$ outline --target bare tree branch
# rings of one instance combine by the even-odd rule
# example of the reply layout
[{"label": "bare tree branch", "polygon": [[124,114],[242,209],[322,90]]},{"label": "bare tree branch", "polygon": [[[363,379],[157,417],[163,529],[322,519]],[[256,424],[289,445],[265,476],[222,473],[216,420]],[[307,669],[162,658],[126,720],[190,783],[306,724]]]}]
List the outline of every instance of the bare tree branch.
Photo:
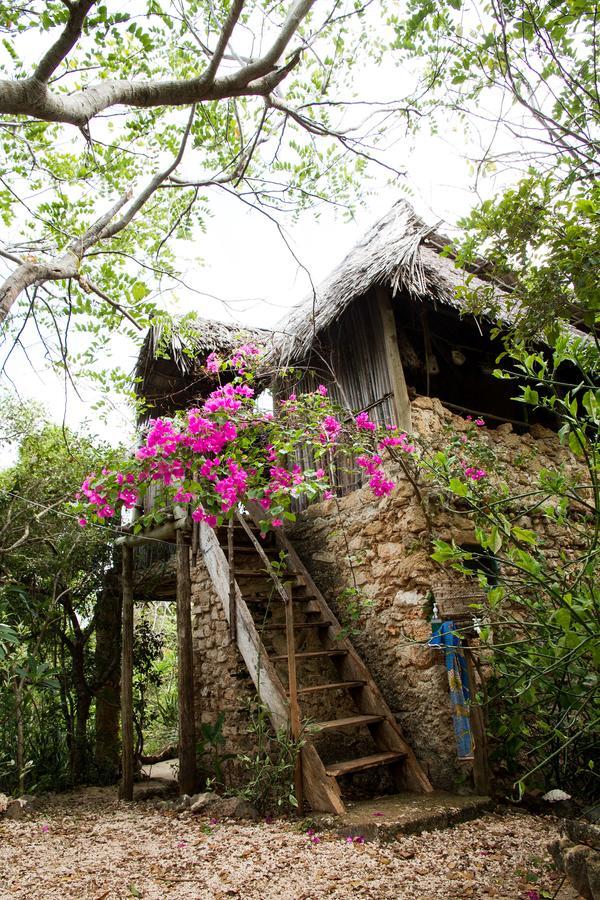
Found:
[{"label": "bare tree branch", "polygon": [[[100,112],[118,105],[142,108],[165,106],[185,106],[204,101],[251,95],[265,95],[273,90],[299,62],[301,50],[296,50],[284,67],[274,68],[316,0],[296,0],[289,10],[286,18],[270,48],[262,57],[243,66],[237,71],[215,80],[214,73],[241,11],[241,0],[237,0],[220,36],[217,49],[207,68],[197,78],[156,81],[108,80],[70,94],[60,94],[52,92],[45,81],[35,75],[27,79],[11,80],[0,80],[0,114],[24,115],[47,121],[65,123],[83,127]],[[59,62],[57,50],[54,56],[46,65],[42,74],[49,68],[48,77]],[[71,45],[65,37],[64,48],[65,54]],[[85,3],[80,0],[83,6],[91,7],[89,0]]]}]

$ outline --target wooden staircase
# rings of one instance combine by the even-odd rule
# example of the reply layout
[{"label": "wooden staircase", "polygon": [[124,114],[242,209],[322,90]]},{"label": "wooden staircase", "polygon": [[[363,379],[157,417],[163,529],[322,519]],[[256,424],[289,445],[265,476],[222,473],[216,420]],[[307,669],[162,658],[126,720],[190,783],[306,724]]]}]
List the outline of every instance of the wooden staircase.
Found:
[{"label": "wooden staircase", "polygon": [[[338,778],[377,767],[388,766],[397,789],[430,792],[432,787],[367,668],[353,647],[283,531],[279,529],[260,541],[257,524],[261,511],[251,505],[248,516],[238,516],[234,524],[214,531],[201,522],[199,543],[205,562],[239,648],[259,695],[269,711],[274,727],[289,726],[293,735],[303,737],[296,791],[314,810],[342,814],[345,810]],[[334,732],[353,733],[360,729],[366,729],[377,752],[329,763],[323,761],[312,738],[312,734]],[[302,724],[301,703],[320,699],[334,715],[343,696],[345,710],[351,702],[356,712],[312,723],[305,731]],[[315,662],[320,662],[335,674],[329,679],[305,684],[304,670]],[[279,563],[281,550],[285,553],[284,563],[271,568],[271,563]]]}]

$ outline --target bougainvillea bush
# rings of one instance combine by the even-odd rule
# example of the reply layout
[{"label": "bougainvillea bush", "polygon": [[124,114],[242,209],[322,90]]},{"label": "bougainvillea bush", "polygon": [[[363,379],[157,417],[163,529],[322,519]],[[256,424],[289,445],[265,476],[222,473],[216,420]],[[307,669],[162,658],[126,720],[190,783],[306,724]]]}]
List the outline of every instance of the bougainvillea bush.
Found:
[{"label": "bougainvillea bush", "polygon": [[[261,351],[253,344],[244,344],[224,360],[212,352],[205,362],[206,373],[215,379],[215,388],[200,405],[170,417],[151,420],[141,445],[117,467],[90,474],[83,482],[78,500],[81,526],[119,518],[122,509],[130,510],[141,505],[144,495],[152,488],[156,497],[152,510],[134,522],[136,531],[160,520],[173,504],[189,506],[192,519],[216,527],[232,516],[238,505],[250,500],[258,501],[264,512],[263,530],[281,527],[286,519],[293,520],[292,503],[303,495],[308,501],[332,498],[332,467],[349,466],[363,473],[376,497],[389,494],[395,486],[384,471],[384,456],[389,447],[411,455],[415,448],[394,425],[377,426],[365,411],[352,415],[333,404],[324,385],[297,397],[293,392],[277,404],[276,414],[262,410],[256,400],[256,373],[261,361]],[[303,447],[303,457],[313,460],[310,468],[296,463],[296,448]]]}]

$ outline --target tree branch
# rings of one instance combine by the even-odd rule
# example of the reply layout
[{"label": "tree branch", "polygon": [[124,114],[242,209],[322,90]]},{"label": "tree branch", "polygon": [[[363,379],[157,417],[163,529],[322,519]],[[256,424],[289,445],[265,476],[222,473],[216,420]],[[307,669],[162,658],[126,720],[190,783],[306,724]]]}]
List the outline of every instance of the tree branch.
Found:
[{"label": "tree branch", "polygon": [[241,12],[241,0],[237,0],[224,26],[213,58],[205,70],[196,78],[165,81],[108,80],[69,94],[57,94],[49,90],[47,83],[35,75],[31,78],[16,80],[0,80],[0,114],[23,115],[47,121],[71,124],[81,128],[102,111],[117,105],[144,108],[163,106],[185,106],[204,101],[251,95],[264,95],[272,91],[298,63],[301,50],[296,50],[287,64],[279,68],[274,68],[296,31],[316,0],[297,0],[289,10],[286,18],[270,48],[262,57],[219,79],[214,78],[215,69],[225,48],[222,44],[227,42]]},{"label": "tree branch", "polygon": [[164,170],[156,174],[133,202],[125,214],[113,223],[113,219],[131,198],[130,192],[124,195],[82,235],[70,242],[64,254],[58,259],[50,263],[24,260],[12,274],[8,277],[0,288],[0,323],[5,319],[18,296],[29,287],[42,284],[47,281],[58,281],[72,279],[79,280],[84,289],[92,290],[112,306],[117,309],[139,329],[139,325],[127,312],[91,283],[81,278],[79,271],[82,259],[89,248],[100,241],[108,240],[124,229],[158,188],[174,171],[182,159],[192,126],[195,110],[193,106],[188,120],[177,155],[171,164]]},{"label": "tree branch", "polygon": [[49,48],[40,61],[32,77],[38,82],[47,82],[53,73],[81,37],[84,21],[96,0],[78,0],[78,2],[68,4],[70,14],[66,25],[58,40]]}]

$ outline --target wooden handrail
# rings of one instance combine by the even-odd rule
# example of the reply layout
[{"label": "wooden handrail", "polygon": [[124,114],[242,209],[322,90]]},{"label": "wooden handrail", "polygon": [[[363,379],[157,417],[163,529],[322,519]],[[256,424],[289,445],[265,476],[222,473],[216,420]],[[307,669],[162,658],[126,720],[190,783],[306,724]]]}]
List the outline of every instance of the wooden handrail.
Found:
[{"label": "wooden handrail", "polygon": [[[291,737],[296,741],[300,739],[301,733],[301,723],[297,689],[296,654],[294,626],[293,601],[272,566],[271,561],[241,514],[236,510],[235,515],[263,562],[285,607],[286,642],[288,665],[288,682]],[[303,806],[303,791],[300,752],[297,757],[295,776],[295,783],[296,797],[299,811],[302,812]],[[230,531],[232,535],[232,523],[231,519]]]}]

